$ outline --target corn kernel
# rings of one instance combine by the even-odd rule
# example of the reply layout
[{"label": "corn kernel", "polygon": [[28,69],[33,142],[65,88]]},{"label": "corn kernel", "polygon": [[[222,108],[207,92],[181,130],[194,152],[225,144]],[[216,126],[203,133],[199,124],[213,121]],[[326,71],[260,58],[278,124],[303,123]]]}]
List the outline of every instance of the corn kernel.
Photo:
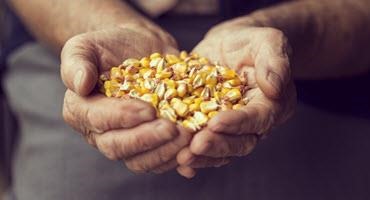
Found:
[{"label": "corn kernel", "polygon": [[140,99],[147,102],[152,104],[155,108],[158,104],[159,100],[157,95],[156,94],[152,94],[148,93],[149,94],[144,94],[144,95],[140,97]]},{"label": "corn kernel", "polygon": [[130,58],[126,60],[121,64],[125,67],[126,67],[133,66],[131,67],[139,68],[140,66],[140,61],[136,59]]},{"label": "corn kernel", "polygon": [[176,98],[173,98],[171,101],[171,105],[174,110],[176,111],[177,115],[182,116],[180,117],[185,117],[189,111],[188,106],[187,104],[183,103],[180,99]]},{"label": "corn kernel", "polygon": [[201,112],[197,112],[199,111],[195,112],[194,113],[193,117],[199,126],[203,126],[207,123],[208,119],[208,116]]},{"label": "corn kernel", "polygon": [[233,89],[232,89],[225,94],[224,99],[231,102],[235,102],[239,100],[240,98],[241,100],[241,94],[240,90],[239,90],[235,88]]},{"label": "corn kernel", "polygon": [[166,84],[162,82],[158,85],[157,86],[155,90],[156,95],[157,94],[160,99],[163,99],[164,95],[166,91]]},{"label": "corn kernel", "polygon": [[179,83],[177,89],[177,93],[179,97],[184,97],[186,95],[187,91],[187,87],[186,83]]},{"label": "corn kernel", "polygon": [[169,106],[167,106],[163,107],[160,111],[159,109],[159,114],[160,116],[173,122],[176,122],[177,118],[177,116],[175,110]]},{"label": "corn kernel", "polygon": [[207,101],[200,103],[200,108],[201,112],[202,112],[206,114],[212,111],[216,111],[217,110],[219,106],[216,102],[212,101]]},{"label": "corn kernel", "polygon": [[140,60],[141,67],[145,68],[149,68],[150,66],[150,58],[146,57],[144,57],[141,59]]},{"label": "corn kernel", "polygon": [[183,50],[179,56],[170,54],[164,55],[163,56],[159,53],[154,53],[150,56],[139,59],[128,58],[122,64],[117,67],[113,67],[108,71],[100,75],[98,81],[99,91],[109,97],[140,99],[150,103],[156,108],[158,116],[165,118],[195,131],[200,130],[207,123],[209,119],[215,116],[221,111],[233,109],[239,109],[248,103],[250,99],[244,96],[249,88],[245,82],[246,78],[238,76],[236,72],[229,67],[211,63],[207,58],[201,57],[195,53],[189,54]]},{"label": "corn kernel", "polygon": [[196,131],[201,128],[197,125],[197,124],[190,120],[187,119],[183,121],[182,124],[183,126],[193,131]]},{"label": "corn kernel", "polygon": [[185,51],[181,51],[180,53],[180,57],[179,55],[180,59],[184,60],[188,57],[188,53]]},{"label": "corn kernel", "polygon": [[167,54],[165,57],[166,61],[169,65],[172,65],[180,62],[180,59],[175,55],[171,54]]},{"label": "corn kernel", "polygon": [[234,105],[233,105],[232,109],[235,110],[241,109],[243,106],[242,104],[236,104]]},{"label": "corn kernel", "polygon": [[164,95],[164,99],[169,100],[177,96],[177,90],[172,88],[168,88]]},{"label": "corn kernel", "polygon": [[208,113],[208,116],[210,119],[214,117],[218,114],[218,111],[212,111]]},{"label": "corn kernel", "polygon": [[152,54],[151,53],[150,58],[151,60],[162,57],[163,56],[159,53],[157,52]]}]

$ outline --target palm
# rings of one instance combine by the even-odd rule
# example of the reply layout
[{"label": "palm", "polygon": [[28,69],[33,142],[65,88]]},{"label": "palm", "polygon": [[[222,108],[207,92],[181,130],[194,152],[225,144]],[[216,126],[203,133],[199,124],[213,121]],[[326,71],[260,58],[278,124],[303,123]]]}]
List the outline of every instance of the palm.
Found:
[{"label": "palm", "polygon": [[174,51],[174,44],[165,43],[160,38],[154,37],[154,35],[148,32],[140,32],[137,30],[126,28],[113,28],[89,33],[79,36],[76,40],[74,45],[73,43],[74,48],[79,48],[85,50],[87,56],[90,56],[89,60],[91,60],[97,66],[99,71],[104,71],[108,70],[113,66],[120,64],[125,59],[130,57],[137,58],[149,55],[154,52]]}]

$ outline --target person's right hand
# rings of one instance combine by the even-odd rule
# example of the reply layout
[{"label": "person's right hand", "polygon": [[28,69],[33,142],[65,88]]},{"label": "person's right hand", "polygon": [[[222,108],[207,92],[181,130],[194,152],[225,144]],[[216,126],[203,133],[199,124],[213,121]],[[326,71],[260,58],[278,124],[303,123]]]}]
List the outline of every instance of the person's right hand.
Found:
[{"label": "person's right hand", "polygon": [[65,95],[63,110],[63,116],[66,122],[76,130],[81,133],[90,144],[94,146],[107,157],[114,160],[123,160],[128,168],[135,172],[146,172],[150,171],[159,173],[173,169],[177,167],[176,155],[183,147],[189,144],[191,137],[190,133],[171,122],[163,119],[157,119],[155,109],[149,104],[139,100],[127,99],[108,98],[101,94],[94,93],[93,91],[96,85],[99,73],[109,70],[113,66],[117,66],[125,59],[131,57],[137,58],[149,55],[154,52],[171,53],[176,53],[176,42],[171,36],[155,27],[133,25],[86,33],[76,36],[67,41],[62,51],[61,58],[61,73],[62,79],[67,88]]}]

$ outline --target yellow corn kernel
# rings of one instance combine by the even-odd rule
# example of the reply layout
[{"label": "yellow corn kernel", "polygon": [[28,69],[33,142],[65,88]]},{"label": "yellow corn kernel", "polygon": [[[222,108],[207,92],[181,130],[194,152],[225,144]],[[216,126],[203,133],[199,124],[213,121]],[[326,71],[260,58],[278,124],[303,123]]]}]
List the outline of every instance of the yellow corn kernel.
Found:
[{"label": "yellow corn kernel", "polygon": [[200,105],[201,104],[193,103],[189,105],[189,111],[192,112],[199,111],[200,109]]},{"label": "yellow corn kernel", "polygon": [[186,83],[179,83],[177,89],[177,93],[179,97],[184,97],[186,95],[187,91],[187,87]]},{"label": "yellow corn kernel", "polygon": [[187,128],[193,131],[196,131],[202,127],[199,127],[196,123],[192,122],[195,120],[187,120],[189,119],[185,120],[181,123],[183,127],[184,126],[186,128]]},{"label": "yellow corn kernel", "polygon": [[208,113],[208,116],[210,119],[214,117],[218,114],[218,111],[212,111]]},{"label": "yellow corn kernel", "polygon": [[233,78],[235,79],[228,80],[223,83],[223,86],[226,87],[230,88],[240,86],[241,84],[241,82],[239,78]]},{"label": "yellow corn kernel", "polygon": [[144,71],[142,75],[142,76],[144,79],[153,78],[154,77],[156,73],[155,70],[151,69],[148,69]]},{"label": "yellow corn kernel", "polygon": [[105,95],[108,97],[112,97],[112,92],[109,90],[105,90]]},{"label": "yellow corn kernel", "polygon": [[184,60],[188,57],[188,53],[185,51],[181,51],[180,53],[180,57],[179,55],[180,59]]},{"label": "yellow corn kernel", "polygon": [[236,76],[236,72],[233,70],[227,67],[219,66],[216,67],[218,71],[222,78],[226,80],[235,78]]},{"label": "yellow corn kernel", "polygon": [[127,94],[123,91],[119,91],[115,93],[114,97],[115,97],[119,98],[124,96],[125,95]]},{"label": "yellow corn kernel", "polygon": [[134,88],[134,84],[132,82],[125,80],[123,84],[120,86],[119,90],[121,91],[128,92],[132,89]]},{"label": "yellow corn kernel", "polygon": [[174,110],[176,111],[177,115],[182,116],[180,117],[185,117],[189,111],[188,105],[184,103],[179,99],[177,98],[173,98],[171,101],[171,105]]},{"label": "yellow corn kernel", "polygon": [[196,89],[205,85],[205,79],[203,74],[197,74],[194,79],[192,84],[194,89]]},{"label": "yellow corn kernel", "polygon": [[209,87],[205,87],[200,95],[201,98],[206,101],[210,100],[211,96],[211,89]]},{"label": "yellow corn kernel", "polygon": [[173,73],[171,69],[169,68],[164,69],[163,71],[159,72],[157,70],[157,74],[154,76],[159,79],[164,79],[169,78],[171,77]]},{"label": "yellow corn kernel", "polygon": [[164,106],[163,108],[159,110],[159,114],[160,116],[173,122],[176,122],[177,118],[177,116],[175,110],[169,106]]},{"label": "yellow corn kernel", "polygon": [[164,95],[164,99],[169,100],[177,96],[177,90],[172,88],[168,88]]},{"label": "yellow corn kernel", "polygon": [[231,110],[233,105],[232,104],[231,102],[222,102],[221,106],[219,107],[221,107],[221,111]]},{"label": "yellow corn kernel", "polygon": [[132,65],[131,65],[127,67],[126,66],[125,73],[128,74],[137,74],[135,73],[139,72],[139,68]]},{"label": "yellow corn kernel", "polygon": [[188,96],[190,97],[185,97],[183,100],[183,102],[189,105],[193,103],[195,98],[195,96]]},{"label": "yellow corn kernel", "polygon": [[156,94],[152,94],[148,93],[149,94],[145,94],[140,97],[140,99],[147,102],[152,104],[155,108],[158,105],[159,101],[158,96]]},{"label": "yellow corn kernel", "polygon": [[216,102],[212,101],[207,101],[200,103],[200,108],[201,112],[202,112],[206,114],[212,111],[216,111],[217,110],[219,106]]},{"label": "yellow corn kernel", "polygon": [[209,64],[209,60],[208,59],[204,57],[200,57],[199,60],[199,61],[201,65],[205,65]]},{"label": "yellow corn kernel", "polygon": [[121,80],[123,79],[123,75],[120,68],[116,67],[112,67],[110,71],[110,75],[111,79]]},{"label": "yellow corn kernel", "polygon": [[170,105],[167,100],[163,100],[159,101],[157,108],[158,107],[160,109],[170,106]]},{"label": "yellow corn kernel", "polygon": [[184,78],[186,76],[187,68],[187,64],[184,62],[180,62],[178,63],[177,63],[173,65],[172,64],[172,68],[174,73],[175,74],[181,78]]},{"label": "yellow corn kernel", "polygon": [[221,98],[222,97],[226,95],[226,93],[228,93],[231,89],[232,88],[228,88],[222,87],[220,91]]},{"label": "yellow corn kernel", "polygon": [[198,112],[194,112],[193,118],[194,118],[196,122],[199,126],[203,126],[207,123],[208,119],[208,116],[201,112],[197,111]]},{"label": "yellow corn kernel", "polygon": [[198,70],[195,68],[191,68],[189,72],[189,75],[188,76],[190,81],[193,82],[195,78],[195,77],[197,74]]},{"label": "yellow corn kernel", "polygon": [[149,79],[145,79],[143,83],[143,87],[148,90],[152,92],[153,91],[155,90],[156,86],[155,82],[153,81],[155,80]]},{"label": "yellow corn kernel", "polygon": [[204,88],[203,87],[199,87],[201,88],[198,88],[192,91],[192,95],[199,97],[200,97],[202,92]]},{"label": "yellow corn kernel", "polygon": [[172,65],[181,61],[180,60],[176,55],[171,54],[167,54],[165,57],[166,61],[169,65]]},{"label": "yellow corn kernel", "polygon": [[235,110],[241,109],[243,106],[242,104],[236,104],[234,105],[233,105],[232,109]]},{"label": "yellow corn kernel", "polygon": [[161,62],[162,64],[163,58],[159,57],[156,58],[152,59],[151,60],[149,64],[151,69],[152,68],[157,68],[157,67]]},{"label": "yellow corn kernel", "polygon": [[227,92],[223,98],[228,101],[233,102],[235,102],[241,99],[241,93],[239,89],[234,88]]},{"label": "yellow corn kernel", "polygon": [[150,58],[146,57],[144,57],[141,59],[140,60],[141,67],[145,68],[149,68],[150,66]]},{"label": "yellow corn kernel", "polygon": [[194,59],[199,59],[199,54],[194,52],[193,51],[190,55],[191,58]]},{"label": "yellow corn kernel", "polygon": [[164,95],[166,91],[166,84],[162,82],[158,84],[155,90],[155,92],[161,100],[162,98],[163,100]]},{"label": "yellow corn kernel", "polygon": [[151,54],[150,57],[151,60],[158,58],[161,58],[163,56],[159,53],[158,52]]},{"label": "yellow corn kernel", "polygon": [[131,66],[136,67],[134,68],[139,68],[140,66],[140,61],[136,59],[132,58],[128,58],[130,59],[126,59],[122,64],[124,68],[125,66],[125,68]]},{"label": "yellow corn kernel", "polygon": [[217,73],[212,72],[211,74],[210,72],[209,76],[208,74],[205,81],[206,84],[212,86],[216,86],[217,82]]},{"label": "yellow corn kernel", "polygon": [[140,96],[139,92],[134,89],[133,89],[129,91],[128,96],[135,99],[140,98]]},{"label": "yellow corn kernel", "polygon": [[162,81],[166,84],[167,88],[170,88],[175,89],[176,87],[176,82],[173,80],[169,79],[165,79]]}]

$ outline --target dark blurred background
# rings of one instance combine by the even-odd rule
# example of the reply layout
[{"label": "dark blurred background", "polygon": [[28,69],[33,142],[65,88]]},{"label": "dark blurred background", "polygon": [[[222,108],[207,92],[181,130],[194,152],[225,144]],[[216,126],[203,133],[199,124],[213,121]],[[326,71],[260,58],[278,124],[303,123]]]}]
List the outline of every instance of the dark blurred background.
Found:
[{"label": "dark blurred background", "polygon": [[[287,188],[297,189],[297,184],[301,190],[290,191],[293,197],[300,197],[300,193],[309,194],[320,193],[323,199],[336,199],[346,197],[343,199],[370,199],[370,89],[370,73],[359,76],[339,79],[310,81],[300,80],[296,81],[299,102],[297,114],[289,123],[281,128],[278,134],[273,136],[261,145],[260,149],[249,159],[257,161],[250,167],[263,170],[264,159],[271,159],[283,164],[277,164],[276,174],[266,173],[272,176],[271,183],[279,184],[279,181],[290,184]],[[220,21],[230,17],[233,8],[226,8],[222,16],[217,17],[213,16],[205,17],[184,16],[175,18],[165,15],[155,20],[179,39],[181,49],[191,50],[209,28]],[[0,194],[6,183],[10,184],[10,164],[16,136],[15,121],[6,102],[6,95],[1,87],[0,95]],[[14,15],[8,15],[4,19],[4,5],[0,5],[0,33],[1,45],[0,49],[1,81],[6,68],[6,55],[23,42],[33,40],[22,27],[6,23]],[[240,10],[232,15],[237,15],[258,8],[257,5],[250,7],[246,10]],[[308,176],[315,177],[315,182],[305,181]],[[294,150],[299,157],[290,157]],[[288,182],[280,180],[285,178],[292,180]],[[287,191],[277,191],[271,190],[277,193]],[[289,165],[293,162],[297,165]],[[10,46],[9,40],[13,41]],[[8,35],[11,31],[13,35]],[[3,40],[8,37],[8,41]],[[268,186],[269,178],[266,183]]]}]

